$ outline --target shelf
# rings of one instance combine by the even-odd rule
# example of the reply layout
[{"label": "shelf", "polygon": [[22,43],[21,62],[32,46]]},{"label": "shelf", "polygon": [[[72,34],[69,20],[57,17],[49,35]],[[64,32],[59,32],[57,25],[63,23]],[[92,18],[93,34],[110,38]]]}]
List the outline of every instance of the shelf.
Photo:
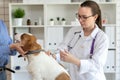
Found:
[{"label": "shelf", "polygon": [[26,3],[10,3],[9,6],[12,6],[10,5],[14,6],[15,4],[15,6],[24,5],[29,5],[27,6],[32,5],[43,5],[43,3],[28,3],[30,4]]},{"label": "shelf", "polygon": [[[73,27],[73,26],[77,27],[77,25],[47,25],[47,27]],[[79,24],[78,26],[80,26]]]},{"label": "shelf", "polygon": [[116,4],[116,2],[97,2],[100,4],[104,4],[107,5],[105,4],[113,5],[111,4]]},{"label": "shelf", "polygon": [[[20,4],[25,5],[42,5],[47,4],[47,5],[51,4],[49,5],[60,4],[81,4],[83,2],[69,2],[61,3],[55,2],[57,3],[10,3],[13,5],[22,5]],[[99,4],[116,4],[116,2],[96,2]]]},{"label": "shelf", "polygon": [[[116,2],[96,2],[99,4],[116,4]],[[81,4],[83,2],[71,2],[71,4]]]},{"label": "shelf", "polygon": [[44,25],[23,25],[21,26],[12,26],[13,28],[16,27],[33,27],[31,28],[36,27],[44,27]]},{"label": "shelf", "polygon": [[[81,25],[47,25],[47,27],[71,27],[76,26],[76,27]],[[21,26],[11,26],[14,27],[44,27],[46,25],[23,25]],[[117,25],[115,24],[103,24],[103,27],[109,26],[110,28],[110,26],[113,27]]]}]

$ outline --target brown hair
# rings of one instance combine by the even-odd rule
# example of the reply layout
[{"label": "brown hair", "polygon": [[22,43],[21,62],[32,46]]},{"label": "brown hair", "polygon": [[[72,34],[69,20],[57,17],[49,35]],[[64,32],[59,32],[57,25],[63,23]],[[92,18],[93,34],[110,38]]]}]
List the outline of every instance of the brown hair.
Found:
[{"label": "brown hair", "polygon": [[102,21],[101,23],[102,20],[101,15],[101,11],[99,6],[96,2],[92,1],[86,1],[84,2],[79,6],[84,7],[90,7],[92,11],[93,16],[97,14],[98,14],[98,19],[97,17],[96,23],[101,30],[102,28]]}]

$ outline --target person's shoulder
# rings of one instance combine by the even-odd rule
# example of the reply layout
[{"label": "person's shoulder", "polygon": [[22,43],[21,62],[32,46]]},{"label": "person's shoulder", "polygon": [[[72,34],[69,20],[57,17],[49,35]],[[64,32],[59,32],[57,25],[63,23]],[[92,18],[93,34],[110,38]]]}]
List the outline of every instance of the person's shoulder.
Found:
[{"label": "person's shoulder", "polygon": [[108,41],[108,36],[107,35],[103,30],[99,29],[98,34],[98,36],[102,39],[106,40],[107,39]]}]

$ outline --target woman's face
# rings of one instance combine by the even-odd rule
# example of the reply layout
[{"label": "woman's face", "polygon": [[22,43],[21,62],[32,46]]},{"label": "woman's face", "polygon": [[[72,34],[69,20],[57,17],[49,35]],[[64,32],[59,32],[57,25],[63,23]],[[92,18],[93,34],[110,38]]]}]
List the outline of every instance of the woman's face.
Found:
[{"label": "woman's face", "polygon": [[94,27],[95,23],[96,18],[97,20],[97,15],[93,16],[92,12],[90,7],[80,7],[78,13],[78,18],[80,23],[83,28],[90,28]]}]

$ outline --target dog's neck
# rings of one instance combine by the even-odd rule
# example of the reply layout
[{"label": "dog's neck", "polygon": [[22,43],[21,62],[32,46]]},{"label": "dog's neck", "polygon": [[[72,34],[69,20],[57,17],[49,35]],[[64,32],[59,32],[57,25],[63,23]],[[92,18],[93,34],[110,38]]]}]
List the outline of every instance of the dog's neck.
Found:
[{"label": "dog's neck", "polygon": [[[44,49],[40,49],[38,50],[29,51],[24,55],[28,55],[26,56],[33,54],[35,55],[36,54],[40,53],[41,51],[45,52],[45,50]],[[20,57],[22,57],[22,55],[17,56]]]},{"label": "dog's neck", "polygon": [[27,55],[28,63],[32,63],[30,62],[36,59],[34,58],[40,57],[38,56],[42,53],[40,52],[46,52],[42,49],[38,50],[29,51],[26,55]]},{"label": "dog's neck", "polygon": [[[36,46],[38,47],[34,46],[30,49],[30,51],[34,51],[41,50],[43,48]],[[38,52],[34,53],[36,54],[40,53]]]}]

